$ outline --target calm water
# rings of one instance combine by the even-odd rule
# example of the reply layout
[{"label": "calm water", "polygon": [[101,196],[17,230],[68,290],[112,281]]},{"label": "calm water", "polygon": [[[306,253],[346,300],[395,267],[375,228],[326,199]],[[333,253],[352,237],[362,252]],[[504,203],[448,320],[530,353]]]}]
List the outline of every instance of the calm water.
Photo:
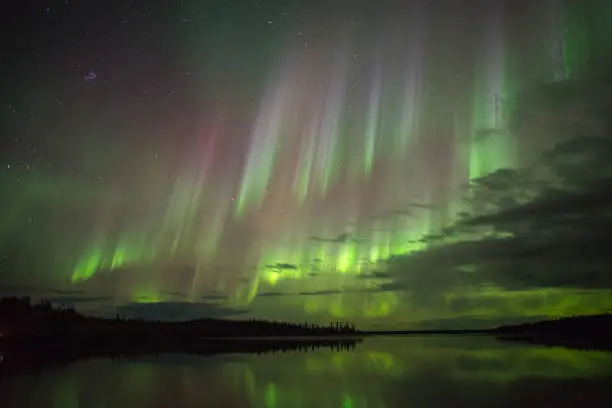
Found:
[{"label": "calm water", "polygon": [[350,352],[333,352],[329,350],[261,355],[229,355],[210,357],[173,356],[112,361],[99,359],[79,362],[65,367],[0,380],[0,403],[3,407],[110,408],[167,407],[316,407],[320,408],[379,407],[496,407],[591,406],[612,407],[612,353],[577,351],[499,342],[485,337],[390,337],[367,339]]}]

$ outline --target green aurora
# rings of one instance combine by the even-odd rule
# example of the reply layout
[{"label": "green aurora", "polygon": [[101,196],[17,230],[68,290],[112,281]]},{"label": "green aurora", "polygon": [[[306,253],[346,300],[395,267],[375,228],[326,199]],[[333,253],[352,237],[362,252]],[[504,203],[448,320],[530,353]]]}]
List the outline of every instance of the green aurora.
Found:
[{"label": "green aurora", "polygon": [[[201,85],[190,90],[194,112],[188,130],[163,117],[182,118],[181,107],[168,107],[174,114],[139,113],[154,125],[117,125],[93,106],[71,124],[50,123],[75,141],[58,161],[77,170],[64,170],[15,159],[2,173],[0,185],[12,198],[0,204],[5,217],[0,229],[0,248],[6,248],[1,272],[12,285],[34,285],[108,296],[111,304],[173,302],[202,303],[248,312],[246,316],[322,322],[332,319],[354,320],[362,327],[414,327],[454,321],[482,325],[497,321],[605,311],[612,308],[609,287],[535,276],[556,267],[562,275],[567,262],[557,268],[554,254],[497,259],[494,244],[527,242],[538,233],[527,233],[520,219],[511,225],[498,219],[506,213],[542,202],[549,193],[575,193],[567,168],[544,158],[572,137],[607,131],[597,110],[577,109],[600,101],[565,88],[589,87],[596,74],[592,61],[606,51],[611,38],[612,7],[603,2],[543,2],[526,8],[521,19],[511,2],[491,1],[470,10],[448,3],[438,10],[418,1],[407,2],[400,17],[382,7],[368,19],[369,7],[358,7],[346,14],[331,7],[325,18],[307,8],[291,7],[265,22],[257,10],[251,14],[190,1],[189,14],[207,14],[214,24],[185,24],[175,30],[183,41],[175,49],[177,63]],[[266,406],[274,406],[281,393],[273,381],[265,392]],[[83,301],[78,307],[96,314],[104,305]],[[561,101],[554,92],[570,93],[575,103]],[[562,129],[562,121],[573,115],[574,130]],[[135,65],[143,74],[164,70]],[[461,15],[460,23],[450,22],[445,15]],[[571,162],[577,175],[585,162]],[[378,363],[393,365],[392,358],[382,357]],[[356,406],[348,393],[344,406]],[[106,139],[105,132],[123,135]],[[536,91],[537,104],[528,98]]]}]

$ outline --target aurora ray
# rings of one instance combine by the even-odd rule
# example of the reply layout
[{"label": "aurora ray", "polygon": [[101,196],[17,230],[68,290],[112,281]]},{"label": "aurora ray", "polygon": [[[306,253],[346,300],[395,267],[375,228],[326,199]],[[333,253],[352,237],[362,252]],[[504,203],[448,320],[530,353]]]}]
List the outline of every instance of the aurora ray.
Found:
[{"label": "aurora ray", "polygon": [[[21,48],[37,52],[6,58],[6,100],[0,113],[4,139],[0,155],[0,182],[4,220],[0,225],[0,277],[14,285],[33,285],[106,294],[115,306],[130,302],[200,301],[248,312],[249,316],[328,322],[330,318],[354,319],[363,325],[418,325],[430,319],[459,319],[481,313],[491,319],[602,310],[612,306],[606,281],[594,288],[575,276],[579,255],[572,247],[575,232],[586,243],[605,222],[605,211],[594,211],[553,217],[558,209],[533,215],[557,193],[557,205],[574,201],[578,192],[589,197],[606,197],[592,191],[607,179],[606,138],[610,130],[608,85],[612,6],[607,2],[481,0],[471,8],[446,0],[414,0],[392,6],[356,1],[346,8],[330,5],[315,7],[309,2],[229,6],[191,0],[162,11],[138,11],[121,30],[113,29],[101,37],[80,32],[83,22],[63,19],[61,47],[42,37]],[[597,269],[606,263],[596,239],[589,247],[591,275],[603,280]],[[591,220],[598,228],[585,229],[577,220]],[[574,254],[574,258],[555,263],[562,254]],[[512,245],[520,255],[506,253]]]}]

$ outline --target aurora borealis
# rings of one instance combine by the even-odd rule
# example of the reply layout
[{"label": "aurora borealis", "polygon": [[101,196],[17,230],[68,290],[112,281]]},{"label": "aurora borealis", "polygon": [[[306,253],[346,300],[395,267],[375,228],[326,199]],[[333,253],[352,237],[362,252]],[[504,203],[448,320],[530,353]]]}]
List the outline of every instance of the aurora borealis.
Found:
[{"label": "aurora borealis", "polygon": [[612,303],[606,226],[612,226],[610,185],[611,124],[607,115],[611,81],[605,76],[612,35],[612,4],[606,1],[472,1],[469,7],[454,1],[352,2],[245,1],[207,2],[184,0],[163,8],[139,0],[106,7],[94,2],[49,2],[48,7],[21,6],[10,22],[14,40],[3,65],[1,170],[0,279],[3,293],[41,295],[91,313],[133,313],[166,318],[237,316],[320,322],[338,319],[353,320],[363,327],[473,326],[567,314],[610,311]]}]

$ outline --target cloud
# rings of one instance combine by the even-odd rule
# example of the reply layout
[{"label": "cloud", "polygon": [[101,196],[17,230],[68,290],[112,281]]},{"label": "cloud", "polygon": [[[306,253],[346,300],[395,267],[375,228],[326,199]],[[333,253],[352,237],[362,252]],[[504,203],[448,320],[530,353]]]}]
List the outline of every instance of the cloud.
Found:
[{"label": "cloud", "polygon": [[400,291],[409,290],[409,286],[403,285],[401,281],[396,281],[398,282],[391,282],[383,283],[378,286],[378,289],[383,292],[389,292]]},{"label": "cloud", "polygon": [[282,297],[287,296],[291,297],[304,296],[316,296],[335,295],[339,294],[362,293],[367,293],[380,292],[380,288],[365,288],[367,289],[359,288],[349,289],[334,289],[313,291],[291,292],[268,292],[258,293],[257,297]]},{"label": "cloud", "polygon": [[170,291],[162,290],[159,292],[163,295],[173,297],[185,297],[186,295],[187,294],[179,291]]},{"label": "cloud", "polygon": [[74,295],[76,296],[81,295],[85,295],[83,294],[87,293],[81,290],[63,289],[50,289],[47,291],[54,294],[63,295]]},{"label": "cloud", "polygon": [[264,293],[259,293],[258,292],[257,297],[273,297],[286,296],[291,295],[291,293],[275,292],[262,292]]},{"label": "cloud", "polygon": [[205,301],[209,301],[226,300],[227,298],[227,296],[223,294],[217,293],[210,293],[212,294],[208,294],[201,296],[201,299]]},{"label": "cloud", "polygon": [[112,312],[128,318],[142,318],[146,320],[178,321],[208,318],[227,318],[242,315],[249,312],[245,310],[240,310],[218,306],[214,304],[205,302],[194,303],[184,302],[160,302],[158,303],[129,303],[113,308]]},{"label": "cloud", "polygon": [[82,299],[89,299],[86,292],[81,290],[54,288],[30,285],[16,285],[4,284],[0,286],[0,296],[27,296],[34,297],[37,299],[53,301],[71,301],[78,302]]},{"label": "cloud", "polygon": [[301,296],[314,296],[329,295],[346,293],[348,292],[344,291],[336,289],[337,290],[324,290],[314,291],[300,292],[296,295]]},{"label": "cloud", "polygon": [[456,227],[482,227],[489,232],[476,238],[468,232],[463,240],[434,244],[424,251],[390,260],[388,272],[395,278],[395,285],[414,291],[425,292],[430,295],[457,286],[482,283],[493,283],[507,289],[542,287],[601,288],[612,288],[612,278],[607,265],[612,264],[612,254],[607,245],[612,239],[612,216],[612,193],[612,183],[606,183],[606,187],[599,187],[586,195],[582,192],[580,196],[570,193],[544,195],[529,203],[500,210],[493,214],[476,216]]},{"label": "cloud", "polygon": [[[424,237],[421,241],[428,244],[425,250],[390,258],[386,263],[389,282],[380,285],[381,290],[406,292],[414,305],[426,307],[442,307],[456,313],[463,314],[494,300],[490,298],[457,298],[452,301],[444,300],[446,294],[468,287],[474,290],[489,285],[512,291],[550,288],[579,290],[588,289],[612,290],[612,178],[612,118],[607,118],[608,133],[596,132],[602,129],[601,114],[609,116],[601,107],[600,100],[578,104],[570,98],[556,108],[548,106],[546,115],[522,110],[517,115],[541,131],[551,132],[557,128],[554,117],[565,124],[572,107],[579,106],[572,127],[564,129],[564,133],[529,165],[520,169],[502,169],[470,182],[466,202],[466,207],[456,223]],[[554,97],[543,98],[544,94],[565,91],[547,86],[537,100],[555,104],[560,102]],[[526,131],[523,125],[515,122],[515,132]],[[612,99],[608,98],[607,112],[612,111]],[[597,105],[593,113],[587,106]]]},{"label": "cloud", "polygon": [[108,301],[113,299],[113,297],[107,296],[89,296],[83,295],[79,296],[75,295],[67,295],[63,296],[58,296],[48,297],[44,299],[50,301],[48,302],[59,304],[71,306],[76,304],[83,303],[103,302]]},{"label": "cloud", "polygon": [[43,291],[42,288],[31,285],[22,285],[4,284],[0,284],[0,296],[19,296],[32,295]]},{"label": "cloud", "polygon": [[266,268],[280,271],[285,270],[296,270],[300,267],[298,265],[286,263],[277,263],[273,264],[269,264],[265,265]]},{"label": "cloud", "polygon": [[351,243],[355,243],[360,242],[354,238],[348,233],[340,233],[337,237],[329,238],[314,236],[309,237],[310,240],[323,243],[333,243],[342,244]]},{"label": "cloud", "polygon": [[[381,214],[375,216],[369,219],[373,221],[381,220],[398,217],[412,217],[418,215],[415,210],[424,211],[431,211],[435,210],[435,206],[429,204],[415,203],[410,203],[405,205],[398,208],[389,209]],[[377,230],[376,228],[372,228],[371,231]]]},{"label": "cloud", "polygon": [[358,275],[357,278],[360,279],[382,279],[389,278],[390,276],[388,272],[376,271],[371,273],[367,274]]}]

